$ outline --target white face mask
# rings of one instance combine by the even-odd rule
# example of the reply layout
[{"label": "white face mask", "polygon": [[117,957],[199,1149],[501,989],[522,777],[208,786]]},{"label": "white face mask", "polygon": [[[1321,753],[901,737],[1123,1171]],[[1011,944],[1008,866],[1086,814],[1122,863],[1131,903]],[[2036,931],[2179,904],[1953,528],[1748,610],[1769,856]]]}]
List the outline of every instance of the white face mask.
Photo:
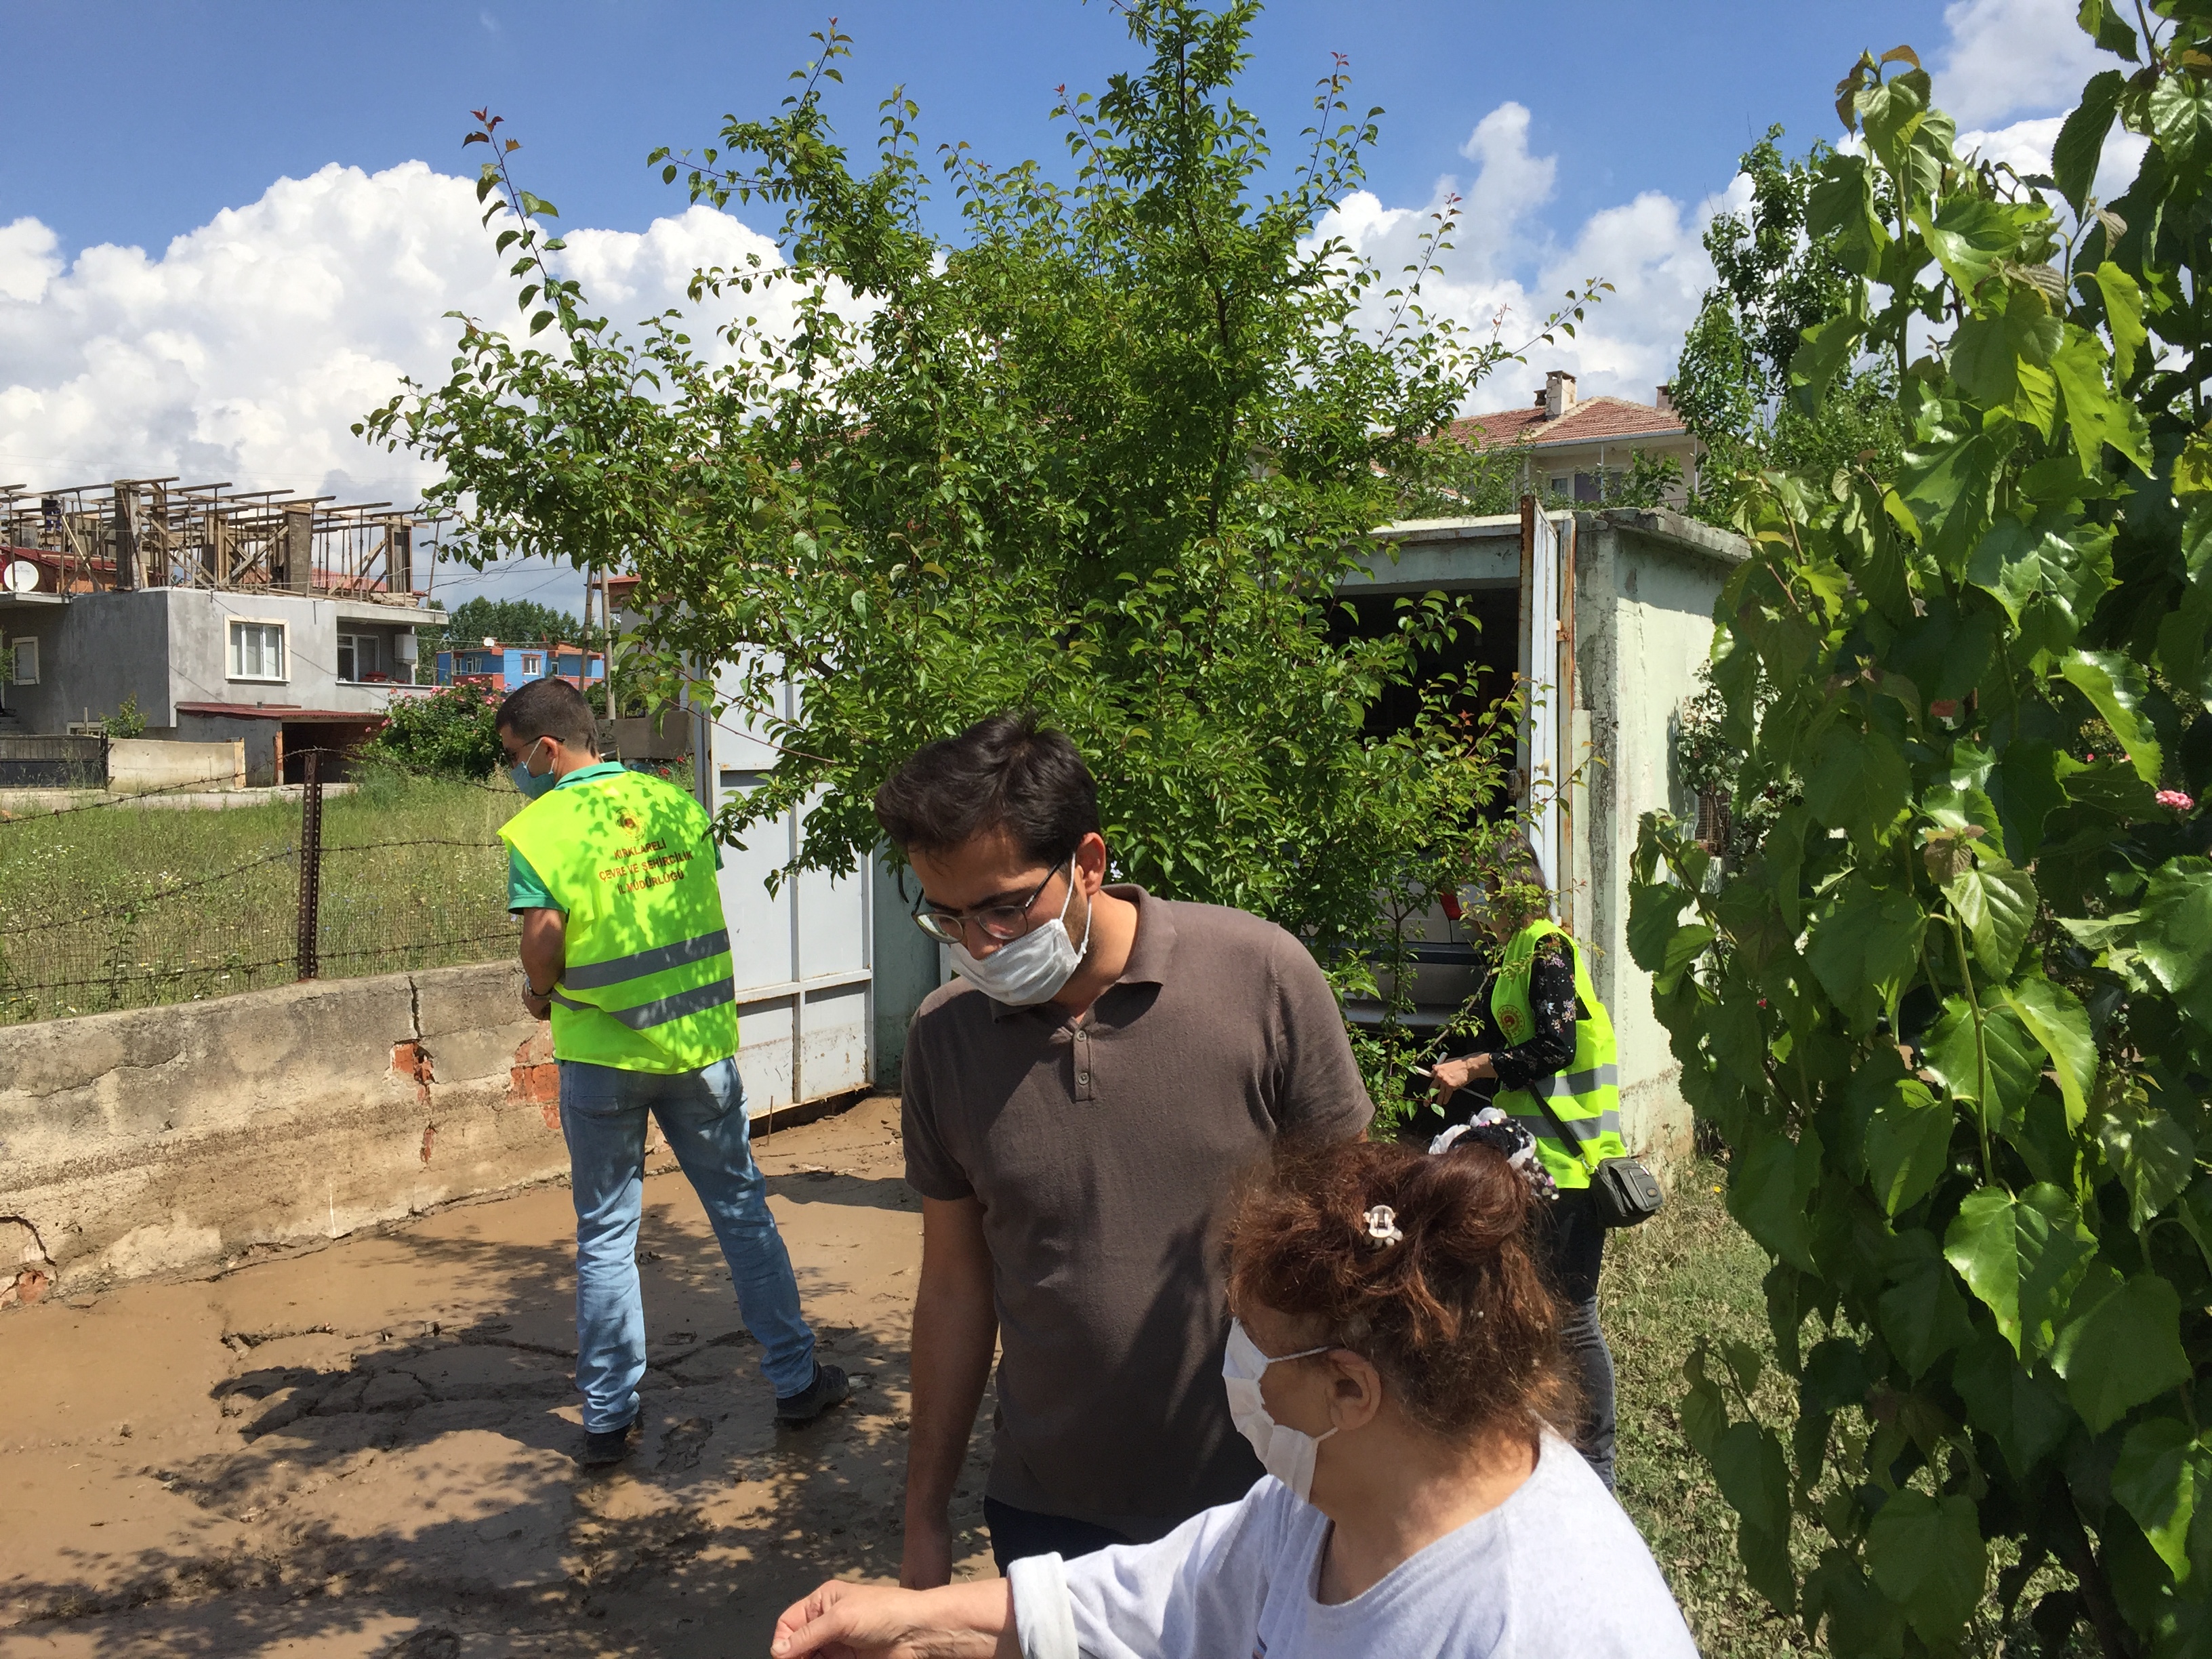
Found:
[{"label": "white face mask", "polygon": [[1091,927],[1087,914],[1084,939],[1079,946],[1071,939],[1064,922],[1076,885],[1076,865],[1071,859],[1068,892],[1058,917],[1000,946],[987,958],[976,959],[961,943],[948,946],[954,970],[992,1000],[1009,1006],[1025,1007],[1047,1003],[1064,988],[1086,955]]},{"label": "white face mask", "polygon": [[1222,1369],[1233,1423],[1257,1454],[1265,1469],[1288,1487],[1298,1500],[1309,1501],[1319,1443],[1338,1432],[1334,1427],[1317,1437],[1274,1420],[1265,1407],[1260,1382],[1268,1365],[1327,1352],[1334,1345],[1326,1345],[1272,1358],[1261,1352],[1238,1321],[1232,1319]]}]

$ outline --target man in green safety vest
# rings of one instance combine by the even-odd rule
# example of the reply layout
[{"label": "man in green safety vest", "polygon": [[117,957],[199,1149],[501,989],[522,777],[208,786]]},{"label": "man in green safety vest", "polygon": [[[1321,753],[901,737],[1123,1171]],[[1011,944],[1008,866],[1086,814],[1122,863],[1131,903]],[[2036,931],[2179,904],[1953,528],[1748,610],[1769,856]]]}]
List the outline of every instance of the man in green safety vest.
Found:
[{"label": "man in green safety vest", "polygon": [[1593,1174],[1604,1159],[1628,1154],[1621,1133],[1614,1030],[1574,940],[1549,918],[1550,896],[1534,853],[1524,842],[1509,847],[1500,868],[1487,879],[1484,923],[1502,946],[1477,1052],[1437,1061],[1432,1068],[1438,1110],[1447,1110],[1452,1094],[1483,1079],[1498,1081],[1492,1105],[1534,1136],[1536,1155],[1558,1192],[1549,1237],[1550,1265],[1567,1310],[1560,1334],[1583,1395],[1583,1419],[1575,1443],[1609,1489],[1613,1484],[1615,1419],[1613,1366],[1598,1322],[1596,1296],[1605,1234],[1589,1192]]},{"label": "man in green safety vest", "polygon": [[850,1395],[844,1371],[817,1361],[786,1249],[765,1202],[764,1182],[751,1156],[744,1088],[734,1059],[739,1040],[731,944],[715,873],[720,860],[702,806],[666,781],[599,760],[594,720],[579,690],[550,677],[524,684],[501,702],[495,726],[517,788],[532,801],[499,831],[510,850],[510,909],[521,916],[526,1006],[535,1018],[550,1018],[577,1224],[578,1389],[584,1395],[582,1462],[605,1465],[623,1457],[641,1416],[638,1385],[647,1365],[642,1301],[636,1261],[648,1113],[697,1192],[732,1273],[742,1318],[763,1349],[762,1369],[775,1391],[778,1420],[801,1425]]}]

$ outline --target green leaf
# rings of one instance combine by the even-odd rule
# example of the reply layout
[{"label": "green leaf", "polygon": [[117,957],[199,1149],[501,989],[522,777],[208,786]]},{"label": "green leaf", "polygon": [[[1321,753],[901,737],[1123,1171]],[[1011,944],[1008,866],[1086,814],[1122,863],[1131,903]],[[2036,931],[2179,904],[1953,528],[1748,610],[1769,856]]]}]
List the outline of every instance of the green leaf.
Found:
[{"label": "green leaf", "polygon": [[1864,320],[1847,312],[1835,314],[1802,331],[1802,343],[1793,355],[1789,368],[1790,396],[1797,407],[1807,415],[1817,415],[1836,374],[1850,362],[1857,342],[1866,331]]},{"label": "green leaf", "polygon": [[1929,1644],[1947,1643],[1957,1636],[1983,1597],[1987,1575],[1987,1555],[1972,1499],[1960,1495],[1936,1498],[1908,1487],[1888,1497],[1869,1527],[1865,1555],[1875,1582],[1889,1598],[1903,1606],[1916,1632]]},{"label": "green leaf", "polygon": [[2031,877],[1999,859],[1975,861],[1943,885],[1942,890],[1970,934],[1976,959],[1990,976],[2001,979],[2009,975],[2034,919],[2038,898]]},{"label": "green leaf", "polygon": [[[2078,105],[2063,124],[2053,149],[2052,170],[2057,186],[2078,217],[2081,216],[2094,180],[2105,143],[2116,115],[2126,78],[2121,71],[2108,69],[2092,76],[2082,90]],[[2083,10],[2104,7],[2106,0],[2084,0]]]},{"label": "green leaf", "polygon": [[1938,1101],[1924,1085],[1910,1078],[1898,1084],[1890,1096],[1872,1114],[1865,1142],[1869,1177],[1886,1214],[1893,1218],[1931,1191],[1948,1167],[1955,1115],[1948,1101]]},{"label": "green leaf", "polygon": [[1686,1436],[1698,1453],[1710,1460],[1720,1437],[1728,1425],[1728,1414],[1723,1397],[1716,1383],[1702,1378],[1695,1382],[1680,1403],[1680,1413]]},{"label": "green leaf", "polygon": [[[2137,61],[2136,35],[2132,27],[2124,20],[2114,0],[2081,0],[2077,11],[2077,21],[2084,32],[2092,35],[2099,49],[2112,52],[2130,62]],[[2118,78],[2118,71],[2104,71]]]},{"label": "green leaf", "polygon": [[2154,137],[2167,155],[2171,165],[2185,167],[2203,159],[2205,152],[2212,148],[2212,91],[2197,75],[2184,71],[2160,74],[2153,81],[2148,100],[2148,112]]},{"label": "green leaf", "polygon": [[1963,568],[1966,556],[1990,521],[1991,500],[2004,456],[1990,434],[1978,430],[1947,444],[1907,449],[1897,475],[1897,489],[1917,523],[1926,527],[1923,545],[1955,577]]},{"label": "green leaf", "polygon": [[2143,295],[2135,279],[2108,259],[2100,264],[2092,279],[2095,283],[2106,310],[2107,327],[2114,349],[2114,357],[2119,380],[2124,383],[2131,377],[2137,354],[2147,345],[2148,336],[2143,320]]},{"label": "green leaf", "polygon": [[1729,1210],[1759,1243],[1772,1255],[1808,1272],[1816,1271],[1810,1253],[1808,1201],[1820,1172],[1821,1144],[1818,1134],[1808,1127],[1801,1142],[1767,1130],[1754,1130],[1731,1169],[1727,1200]]},{"label": "green leaf", "polygon": [[2054,1321],[2061,1316],[2096,1246],[2070,1199],[2054,1187],[2039,1184],[2018,1199],[1999,1188],[1984,1188],[1965,1200],[1945,1234],[1945,1257],[1996,1317],[1998,1330],[2016,1353],[2031,1359],[2048,1348]]},{"label": "green leaf", "polygon": [[1734,1338],[1723,1338],[1718,1345],[1721,1355],[1741,1391],[1747,1397],[1755,1390],[1764,1368],[1764,1363],[1759,1354],[1747,1343]]},{"label": "green leaf", "polygon": [[1904,757],[1893,742],[1877,730],[1859,731],[1839,724],[1831,727],[1816,749],[1804,787],[1804,802],[1817,820],[1828,828],[1845,830],[1866,848],[1875,848],[1904,813],[1911,798],[1911,776]]},{"label": "green leaf", "polygon": [[2097,1059],[2093,1031],[2086,1008],[2070,990],[2039,976],[2029,976],[2003,988],[2002,999],[2050,1056],[2070,1126],[2078,1127],[2086,1116],[2088,1097],[2094,1085]]},{"label": "green leaf", "polygon": [[2212,1480],[2212,1452],[2181,1420],[2158,1417],[2137,1424],[2127,1433],[2112,1474],[2112,1493],[2136,1521],[2148,1541],[2179,1579],[2188,1577],[2190,1569],[2187,1542],[2191,1522],[2206,1485]]},{"label": "green leaf", "polygon": [[2141,923],[2135,943],[2146,964],[2169,992],[2182,993],[2212,971],[2212,861],[2199,856],[2171,859],[2153,872],[2146,884],[2140,906]]},{"label": "green leaf", "polygon": [[2192,1373],[2179,1337],[2179,1297],[2171,1284],[2152,1273],[2142,1273],[2115,1287],[2107,1271],[2103,1283],[2091,1279],[2075,1302],[2089,1304],[2059,1332],[2052,1355],[2053,1366],[2066,1382],[2069,1396],[2093,1434],[2100,1434],[2134,1407],[2191,1380]]},{"label": "green leaf", "polygon": [[2102,343],[2079,325],[2068,325],[2064,343],[2052,356],[2051,368],[2065,402],[2066,418],[2081,466],[2088,473],[2101,471],[2103,449],[2107,444],[2147,475],[2152,471],[2147,420],[2133,402],[2114,395],[2106,381]]},{"label": "green leaf", "polygon": [[[2111,532],[2102,526],[2073,526],[2066,535],[2046,528],[2031,528],[2008,514],[2000,516],[1974,548],[1966,565],[1966,581],[1996,596],[2015,625],[2027,617],[2035,619],[2033,637],[2024,641],[2029,650],[2061,650],[2070,645],[2081,623],[2111,584]],[[2043,602],[2045,615],[2036,612],[2039,600]]]},{"label": "green leaf", "polygon": [[[1966,1302],[1958,1289],[1955,1276],[1940,1259],[1933,1255],[1909,1270],[1877,1299],[1878,1323],[1882,1338],[1911,1377],[1918,1379],[1939,1357],[1966,1340],[1972,1333]],[[1935,1241],[1923,1232],[1930,1250]]]},{"label": "green leaf", "polygon": [[2039,291],[2022,284],[2008,287],[2006,309],[1995,316],[1968,318],[1957,327],[1952,341],[1952,368],[1954,377],[1970,396],[1989,407],[2009,405],[2021,394],[2021,364],[2045,368],[2063,337],[2063,321],[2051,314],[2049,304]]},{"label": "green leaf", "polygon": [[2069,653],[2059,664],[2063,677],[2085,695],[2124,746],[2128,762],[2143,782],[2156,787],[2163,760],[2160,747],[2146,718],[2138,712],[2148,690],[2142,670],[2122,653],[2079,650]]},{"label": "green leaf", "polygon": [[2196,1146],[2192,1135],[2172,1116],[2139,1095],[2119,1094],[2107,1101],[2094,1127],[2106,1161],[2129,1194],[2130,1224],[2140,1231],[2190,1185],[2195,1175]]},{"label": "green leaf", "polygon": [[1855,1026],[1865,1027],[1894,1000],[1915,969],[1925,918],[1912,894],[1900,887],[1876,891],[1856,873],[1843,883],[1835,907],[1814,922],[1805,958],[1830,998],[1851,1018]]},{"label": "green leaf", "polygon": [[2021,228],[2011,210],[1986,198],[1962,192],[1945,198],[1930,220],[1924,204],[1916,207],[1913,216],[1933,253],[1947,274],[1961,290],[1970,295],[1995,271],[1997,263],[2017,251]]},{"label": "green leaf", "polygon": [[2034,1091],[2042,1069],[2041,1050],[2016,1015],[2002,1005],[1983,1007],[1982,1046],[1978,1049],[1972,1008],[1963,996],[1947,997],[1943,1013],[1926,1040],[1923,1053],[1928,1066],[1955,1097],[1982,1106],[1984,1121],[1996,1129],[2019,1118]]},{"label": "green leaf", "polygon": [[1646,972],[1658,973],[1668,958],[1668,947],[1680,927],[1680,914],[1693,896],[1681,887],[1668,883],[1635,884],[1632,887],[1627,940],[1631,959]]},{"label": "green leaf", "polygon": [[1747,1581],[1785,1619],[1794,1609],[1796,1594],[1796,1575],[1786,1538],[1768,1532],[1745,1521],[1738,1525],[1738,1554],[1745,1571]]},{"label": "green leaf", "polygon": [[1716,1441],[1711,1462],[1723,1496],[1746,1523],[1777,1537],[1787,1537],[1790,1514],[1789,1470],[1783,1449],[1772,1432],[1759,1424],[1743,1420],[1731,1425]]},{"label": "green leaf", "polygon": [[1952,1380],[1973,1425],[1995,1439],[2016,1479],[2026,1482],[2035,1467],[2060,1447],[2074,1419],[2064,1393],[2044,1366],[2023,1367],[2005,1340],[1993,1329],[1984,1328],[1965,1346],[1953,1367]]}]

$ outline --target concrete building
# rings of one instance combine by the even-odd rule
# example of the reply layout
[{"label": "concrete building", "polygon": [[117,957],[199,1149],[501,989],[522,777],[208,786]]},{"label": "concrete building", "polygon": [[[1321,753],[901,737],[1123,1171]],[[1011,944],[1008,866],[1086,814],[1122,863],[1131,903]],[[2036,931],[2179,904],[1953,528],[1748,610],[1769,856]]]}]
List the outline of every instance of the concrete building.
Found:
[{"label": "concrete building", "polygon": [[1680,469],[1681,483],[1669,498],[1680,508],[1696,483],[1699,448],[1672,403],[1670,387],[1659,386],[1651,405],[1612,397],[1577,398],[1576,375],[1554,369],[1528,406],[1468,416],[1452,424],[1452,436],[1478,449],[1518,448],[1524,453],[1517,488],[1547,497],[1552,503],[1601,504],[1612,487],[1626,478],[1638,451],[1673,459]]},{"label": "concrete building", "polygon": [[224,485],[171,490],[167,482],[119,482],[100,495],[82,489],[26,498],[17,490],[0,494],[0,645],[9,653],[9,671],[0,688],[0,732],[40,735],[113,717],[131,700],[149,738],[246,742],[248,781],[266,785],[297,771],[284,762],[309,748],[350,748],[379,726],[393,696],[416,696],[416,629],[444,620],[411,586],[413,521],[405,515],[297,501],[223,495]]},{"label": "concrete building", "polygon": [[[1650,977],[1631,960],[1626,944],[1629,874],[1642,817],[1653,810],[1689,815],[1698,805],[1678,776],[1673,754],[1681,704],[1698,691],[1697,672],[1711,654],[1713,608],[1730,573],[1750,555],[1743,540],[1666,510],[1619,510],[1414,521],[1376,531],[1396,551],[1375,555],[1339,589],[1369,627],[1387,627],[1396,599],[1435,591],[1469,596],[1484,623],[1423,665],[1429,672],[1481,673],[1485,696],[1503,695],[1517,678],[1533,686],[1538,706],[1522,725],[1515,792],[1532,805],[1533,840],[1558,898],[1558,918],[1584,947],[1592,979],[1617,1028],[1625,1132],[1631,1145],[1667,1161],[1689,1154],[1692,1123],[1666,1034],[1650,1009]],[[1478,939],[1437,908],[1408,924],[1416,967],[1413,1024],[1440,1027],[1477,988]]]}]

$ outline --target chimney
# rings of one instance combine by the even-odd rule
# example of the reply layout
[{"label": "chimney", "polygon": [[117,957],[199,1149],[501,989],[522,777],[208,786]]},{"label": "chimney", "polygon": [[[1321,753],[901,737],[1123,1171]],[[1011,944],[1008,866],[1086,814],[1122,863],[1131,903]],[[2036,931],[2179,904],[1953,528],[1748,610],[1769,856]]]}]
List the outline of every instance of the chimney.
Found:
[{"label": "chimney", "polygon": [[1544,401],[1548,420],[1557,420],[1571,411],[1576,402],[1576,375],[1566,371],[1555,370],[1547,372]]},{"label": "chimney", "polygon": [[1673,401],[1671,385],[1662,383],[1656,389],[1656,409],[1662,413],[1676,413]]},{"label": "chimney", "polygon": [[1534,393],[1534,406],[1540,409],[1547,408],[1547,395],[1546,388],[1539,386]]}]

